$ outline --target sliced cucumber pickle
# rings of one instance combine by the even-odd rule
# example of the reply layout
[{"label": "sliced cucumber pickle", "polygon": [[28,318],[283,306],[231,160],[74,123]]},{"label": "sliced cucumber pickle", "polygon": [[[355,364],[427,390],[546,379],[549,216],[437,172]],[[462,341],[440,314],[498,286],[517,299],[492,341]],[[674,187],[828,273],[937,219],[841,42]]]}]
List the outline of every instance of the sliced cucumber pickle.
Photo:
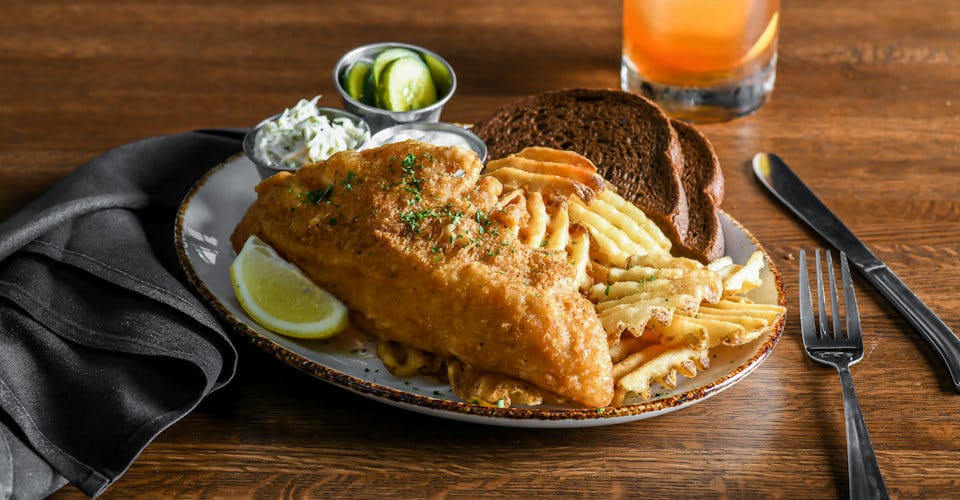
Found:
[{"label": "sliced cucumber pickle", "polygon": [[376,88],[374,81],[372,68],[371,71],[368,71],[364,79],[363,88],[363,103],[371,106],[378,107]]},{"label": "sliced cucumber pickle", "polygon": [[379,86],[382,73],[386,66],[392,61],[401,58],[408,57],[419,58],[420,56],[417,52],[401,47],[396,47],[387,49],[379,53],[374,59],[372,69],[374,83]]},{"label": "sliced cucumber pickle", "polygon": [[452,76],[446,65],[438,59],[429,54],[423,53],[422,58],[429,70],[439,96],[447,95],[452,86]]},{"label": "sliced cucumber pickle", "polygon": [[349,95],[358,101],[366,103],[369,99],[373,97],[372,86],[370,87],[369,92],[365,84],[371,71],[371,64],[364,61],[358,61],[348,68],[344,76],[344,87]]},{"label": "sliced cucumber pickle", "polygon": [[382,107],[391,111],[408,111],[422,108],[437,102],[437,92],[429,68],[419,57],[401,57],[390,61],[383,69],[377,87],[378,103],[382,103]]}]

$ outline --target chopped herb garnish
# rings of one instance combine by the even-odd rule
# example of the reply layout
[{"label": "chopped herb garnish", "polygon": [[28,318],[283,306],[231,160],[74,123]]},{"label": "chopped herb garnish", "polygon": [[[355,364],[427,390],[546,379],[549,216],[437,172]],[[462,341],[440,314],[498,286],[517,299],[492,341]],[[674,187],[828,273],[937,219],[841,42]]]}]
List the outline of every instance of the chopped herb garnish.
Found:
[{"label": "chopped herb garnish", "polygon": [[611,290],[611,285],[607,285],[605,289],[604,294],[605,296],[609,296],[610,288]]},{"label": "chopped herb garnish", "polygon": [[353,188],[352,183],[355,179],[355,175],[352,171],[348,171],[346,180],[342,183],[343,187],[348,191],[352,191]]},{"label": "chopped herb garnish", "polygon": [[478,223],[483,227],[488,226],[492,224],[492,220],[485,214],[481,211],[478,210],[475,215],[475,219],[477,223]]},{"label": "chopped herb garnish", "polygon": [[312,204],[317,205],[322,202],[329,202],[332,196],[335,187],[332,184],[323,189],[302,192],[301,197]]},{"label": "chopped herb garnish", "polygon": [[422,221],[428,217],[436,215],[432,209],[424,209],[422,210],[414,210],[400,214],[400,218],[407,226],[412,231],[415,233],[419,233],[421,228]]}]

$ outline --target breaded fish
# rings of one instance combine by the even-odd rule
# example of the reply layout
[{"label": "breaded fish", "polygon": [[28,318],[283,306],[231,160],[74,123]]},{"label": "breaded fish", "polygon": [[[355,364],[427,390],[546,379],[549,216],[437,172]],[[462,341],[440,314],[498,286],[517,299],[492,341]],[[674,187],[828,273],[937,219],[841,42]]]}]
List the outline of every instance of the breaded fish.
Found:
[{"label": "breaded fish", "polygon": [[482,166],[475,154],[456,147],[438,147],[413,140],[360,152],[344,152],[292,174],[283,171],[257,185],[258,198],[232,234],[232,245],[238,250],[249,235],[257,235],[358,314],[372,334],[483,369],[521,379],[566,399],[595,408],[609,404],[614,392],[606,336],[590,302],[578,292],[572,268],[559,253],[523,245],[502,224],[496,205],[502,187],[496,179],[479,176]]}]

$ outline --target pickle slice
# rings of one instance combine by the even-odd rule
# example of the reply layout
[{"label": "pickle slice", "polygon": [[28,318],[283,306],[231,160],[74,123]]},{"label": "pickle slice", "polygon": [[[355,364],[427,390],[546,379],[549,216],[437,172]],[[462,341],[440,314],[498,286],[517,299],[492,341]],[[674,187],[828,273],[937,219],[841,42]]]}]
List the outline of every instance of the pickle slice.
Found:
[{"label": "pickle slice", "polygon": [[391,111],[408,111],[422,108],[437,102],[437,92],[429,69],[419,57],[402,57],[390,61],[383,69],[378,86],[378,101],[382,107]]},{"label": "pickle slice", "polygon": [[368,94],[365,83],[371,70],[371,64],[364,61],[358,61],[349,67],[344,77],[344,87],[349,95],[358,101],[365,103],[373,96],[372,92]]},{"label": "pickle slice", "polygon": [[386,66],[392,61],[400,58],[409,57],[419,58],[420,56],[417,52],[401,47],[393,47],[385,50],[379,53],[374,59],[372,69],[373,78],[375,86],[379,87],[382,73]]},{"label": "pickle slice", "polygon": [[429,70],[437,91],[438,95],[442,96],[448,93],[452,86],[452,77],[450,72],[446,65],[438,59],[428,54],[424,53],[422,57]]}]

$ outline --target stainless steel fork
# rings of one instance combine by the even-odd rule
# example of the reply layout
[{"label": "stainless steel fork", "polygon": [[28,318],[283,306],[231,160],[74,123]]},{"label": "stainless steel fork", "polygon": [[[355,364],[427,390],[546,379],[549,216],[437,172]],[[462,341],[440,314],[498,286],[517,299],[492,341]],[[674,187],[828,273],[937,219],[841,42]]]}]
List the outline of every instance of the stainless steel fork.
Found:
[{"label": "stainless steel fork", "polygon": [[[820,250],[815,251],[819,322],[815,321],[806,260],[806,251],[800,250],[800,317],[802,337],[806,352],[815,361],[835,368],[839,371],[843,395],[848,457],[849,491],[851,499],[884,499],[889,498],[868,433],[855,390],[849,367],[863,359],[863,344],[859,313],[847,260],[844,253],[840,252],[841,274],[846,322],[845,332],[841,330],[841,316],[831,253],[826,251],[827,270],[829,286],[829,295],[825,295]],[[829,296],[832,324],[827,319],[826,296]]]}]

